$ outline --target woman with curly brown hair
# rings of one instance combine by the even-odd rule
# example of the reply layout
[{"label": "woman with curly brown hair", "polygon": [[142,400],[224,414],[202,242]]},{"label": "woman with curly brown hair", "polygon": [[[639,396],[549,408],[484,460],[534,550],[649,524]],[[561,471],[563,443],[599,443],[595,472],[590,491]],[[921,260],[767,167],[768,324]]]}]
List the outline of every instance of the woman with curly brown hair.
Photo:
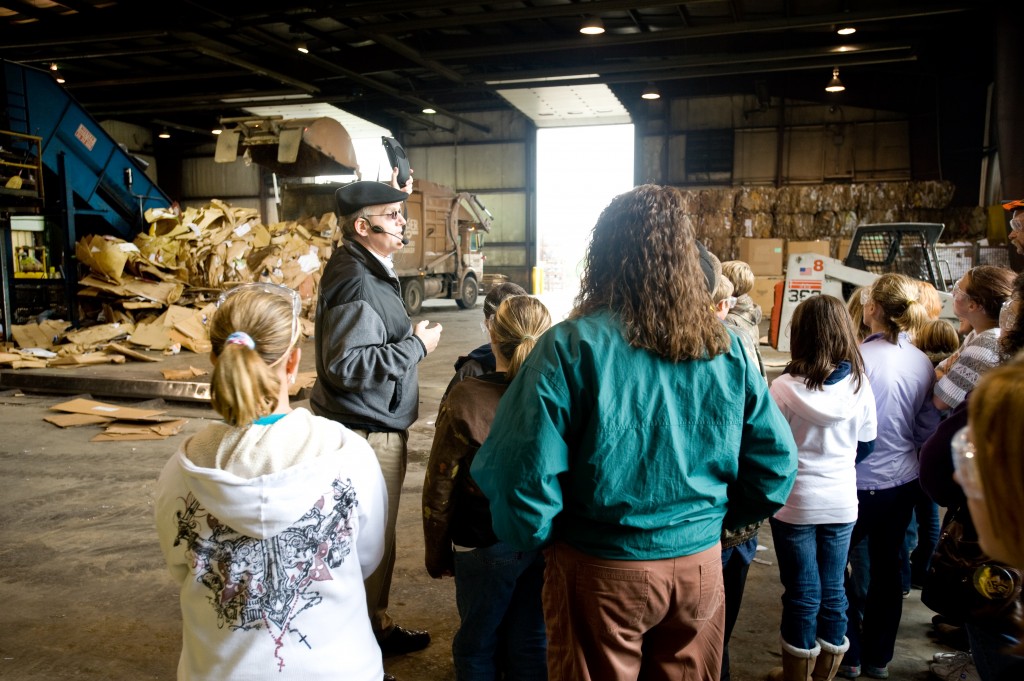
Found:
[{"label": "woman with curly brown hair", "polygon": [[548,678],[580,680],[681,678],[717,681],[720,673],[724,619],[720,537],[723,528],[737,528],[769,516],[785,502],[796,476],[796,450],[789,427],[767,392],[766,383],[736,337],[716,317],[710,294],[717,282],[709,259],[690,228],[681,194],[673,188],[645,184],[614,198],[601,214],[592,232],[581,289],[570,317],[544,333],[502,399],[488,437],[472,463],[471,474],[489,500],[495,535],[520,550],[545,549],[543,605],[548,637]]}]

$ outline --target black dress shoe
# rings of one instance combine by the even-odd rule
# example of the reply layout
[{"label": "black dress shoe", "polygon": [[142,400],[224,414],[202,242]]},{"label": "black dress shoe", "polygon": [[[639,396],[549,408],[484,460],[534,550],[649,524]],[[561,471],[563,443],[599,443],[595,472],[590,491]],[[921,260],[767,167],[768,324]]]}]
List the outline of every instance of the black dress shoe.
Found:
[{"label": "black dress shoe", "polygon": [[389,656],[398,655],[422,650],[430,644],[430,635],[427,631],[409,630],[396,625],[384,636],[378,639],[383,656]]}]

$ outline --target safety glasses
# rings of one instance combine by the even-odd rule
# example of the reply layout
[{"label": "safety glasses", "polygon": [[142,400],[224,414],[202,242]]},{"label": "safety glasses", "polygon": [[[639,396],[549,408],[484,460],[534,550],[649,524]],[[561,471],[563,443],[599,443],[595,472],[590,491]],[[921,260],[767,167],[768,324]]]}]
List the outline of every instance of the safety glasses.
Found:
[{"label": "safety glasses", "polygon": [[970,439],[967,425],[956,432],[951,441],[951,446],[954,468],[954,477],[964,491],[965,496],[975,499],[983,499],[983,494],[981,482],[977,471],[976,458],[976,451]]},{"label": "safety glasses", "polygon": [[239,285],[220,294],[215,306],[219,307],[227,300],[231,297],[239,293],[246,292],[261,292],[279,296],[289,301],[292,307],[293,314],[297,319],[301,313],[302,302],[299,293],[293,289],[279,284],[258,282],[252,282]]},{"label": "safety glasses", "polygon": [[237,294],[245,292],[253,292],[264,293],[278,296],[288,301],[292,309],[292,332],[288,351],[269,366],[275,366],[288,356],[290,350],[295,344],[301,333],[301,326],[300,319],[302,304],[301,297],[297,291],[288,287],[278,284],[258,282],[253,282],[239,285],[220,294],[216,303],[218,308],[226,301]]},{"label": "safety glasses", "polygon": [[966,298],[971,299],[970,294],[964,291],[961,286],[962,279],[956,281],[953,286],[951,290],[951,294],[954,299],[962,297]]}]

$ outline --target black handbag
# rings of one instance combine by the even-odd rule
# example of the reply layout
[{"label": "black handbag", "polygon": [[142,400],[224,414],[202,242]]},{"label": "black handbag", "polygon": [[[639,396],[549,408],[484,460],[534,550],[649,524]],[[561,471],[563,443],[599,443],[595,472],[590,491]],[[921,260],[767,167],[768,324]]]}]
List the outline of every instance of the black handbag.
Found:
[{"label": "black handbag", "polygon": [[966,507],[962,506],[948,513],[933,555],[921,594],[921,602],[935,612],[957,621],[989,622],[1015,618],[1021,607],[1022,574],[1018,569],[991,559],[982,550]]}]

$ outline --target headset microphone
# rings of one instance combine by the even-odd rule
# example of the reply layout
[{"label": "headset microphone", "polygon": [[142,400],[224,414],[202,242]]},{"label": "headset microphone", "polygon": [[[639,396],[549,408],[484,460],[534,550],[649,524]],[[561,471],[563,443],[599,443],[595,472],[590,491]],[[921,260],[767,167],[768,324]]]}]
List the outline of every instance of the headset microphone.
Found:
[{"label": "headset microphone", "polygon": [[371,230],[375,233],[383,233],[393,237],[401,241],[402,245],[408,245],[410,240],[400,235],[385,231],[383,228],[377,225],[371,225]]}]

